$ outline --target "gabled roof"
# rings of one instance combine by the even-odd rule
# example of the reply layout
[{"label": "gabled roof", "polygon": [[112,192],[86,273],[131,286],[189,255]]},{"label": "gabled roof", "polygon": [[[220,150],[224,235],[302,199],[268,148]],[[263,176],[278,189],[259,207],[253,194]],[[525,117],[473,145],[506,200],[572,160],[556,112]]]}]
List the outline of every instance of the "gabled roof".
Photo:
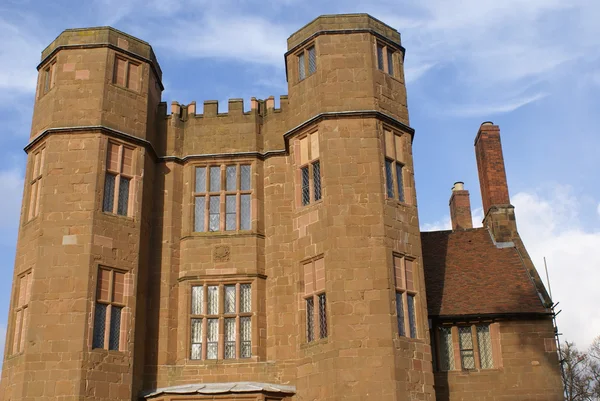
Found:
[{"label": "gabled roof", "polygon": [[511,243],[498,247],[493,241],[487,228],[476,228],[467,230],[426,232],[421,232],[428,311],[430,316],[447,316],[524,313],[546,313],[535,286],[529,275],[517,249]]}]

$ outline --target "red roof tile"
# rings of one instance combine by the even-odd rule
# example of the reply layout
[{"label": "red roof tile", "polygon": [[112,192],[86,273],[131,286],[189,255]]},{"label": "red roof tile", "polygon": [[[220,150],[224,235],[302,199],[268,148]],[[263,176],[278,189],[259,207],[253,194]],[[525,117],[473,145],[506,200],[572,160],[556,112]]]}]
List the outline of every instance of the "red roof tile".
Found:
[{"label": "red roof tile", "polygon": [[542,313],[546,311],[515,247],[498,248],[493,242],[487,228],[477,228],[461,231],[421,232],[423,252],[428,311],[430,316],[445,316],[514,313]]}]

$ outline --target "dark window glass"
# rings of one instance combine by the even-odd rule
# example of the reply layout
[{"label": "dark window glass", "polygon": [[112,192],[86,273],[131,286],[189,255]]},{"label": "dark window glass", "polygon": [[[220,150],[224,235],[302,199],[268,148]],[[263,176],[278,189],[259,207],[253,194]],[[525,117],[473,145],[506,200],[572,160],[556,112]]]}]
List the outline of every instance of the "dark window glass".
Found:
[{"label": "dark window glass", "polygon": [[313,174],[314,196],[314,200],[316,201],[321,199],[321,180],[320,167],[320,163],[321,162],[317,161],[313,163]]},{"label": "dark window glass", "polygon": [[120,178],[118,203],[117,214],[121,215],[126,216],[128,211],[129,189],[131,180],[122,176]]},{"label": "dark window glass", "polygon": [[110,330],[109,345],[109,350],[119,350],[120,338],[121,321],[122,307],[112,306],[111,309]]},{"label": "dark window glass", "polygon": [[319,308],[319,338],[326,338],[328,333],[327,321],[326,308],[326,294],[318,294]]},{"label": "dark window glass", "polygon": [[306,326],[307,332],[307,341],[310,342],[314,340],[314,302],[313,297],[311,297],[306,299],[306,310],[307,316],[306,315],[307,328]]},{"label": "dark window glass", "polygon": [[115,186],[116,176],[112,174],[106,174],[105,181],[104,192],[103,207],[103,211],[113,213],[114,202]]},{"label": "dark window glass", "polygon": [[96,303],[94,322],[93,339],[93,348],[104,348],[104,343],[106,324],[106,319],[107,305],[98,303]]},{"label": "dark window glass", "polygon": [[393,75],[394,70],[393,65],[393,53],[389,48],[387,51],[387,55],[388,73],[391,75]]},{"label": "dark window glass", "polygon": [[383,46],[379,45],[377,45],[377,65],[379,70],[383,71],[384,69],[384,59]]},{"label": "dark window glass", "polygon": [[390,198],[394,198],[394,190],[393,185],[394,187],[393,174],[393,163],[391,160],[387,159],[385,161],[386,185],[387,196]]},{"label": "dark window glass", "polygon": [[306,166],[301,168],[302,182],[302,194],[301,192],[302,200],[302,205],[308,205],[310,202],[309,174],[309,170],[308,166]]},{"label": "dark window glass", "polygon": [[396,292],[396,310],[397,314],[398,332],[400,336],[405,336],[404,310],[402,294],[401,292]]},{"label": "dark window glass", "polygon": [[409,321],[410,337],[412,338],[416,338],[417,336],[416,320],[415,313],[415,296],[408,293],[407,298],[408,315]]},{"label": "dark window glass", "polygon": [[398,197],[399,201],[403,202],[405,201],[403,183],[403,167],[400,163],[396,162],[396,169],[397,183]]}]

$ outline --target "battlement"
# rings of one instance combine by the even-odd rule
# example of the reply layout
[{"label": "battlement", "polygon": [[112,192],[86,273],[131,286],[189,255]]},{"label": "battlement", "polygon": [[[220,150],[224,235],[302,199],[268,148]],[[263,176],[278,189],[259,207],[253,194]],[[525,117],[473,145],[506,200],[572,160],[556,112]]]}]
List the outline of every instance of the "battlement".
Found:
[{"label": "battlement", "polygon": [[147,62],[154,68],[159,81],[162,80],[162,72],[153,50],[150,44],[142,40],[111,27],[106,26],[102,27],[82,28],[68,29],[59,34],[55,40],[42,51],[41,60],[38,69],[44,64],[45,60],[52,56],[56,51],[66,48],[87,48],[110,47],[126,53],[131,56]]},{"label": "battlement", "polygon": [[[260,116],[265,116],[271,113],[280,113],[286,110],[288,105],[288,95],[281,95],[279,108],[275,108],[275,97],[271,96],[266,99],[258,99],[253,96],[250,100],[250,110],[245,112],[244,99],[240,98],[234,98],[228,99],[228,108],[227,112],[219,112],[219,102],[216,100],[204,100],[202,112],[200,111],[195,100],[186,105],[175,101],[171,101],[170,114],[164,116],[168,118],[177,117],[186,122],[189,118],[224,118],[244,115],[249,116],[257,115]],[[165,115],[167,111],[166,103],[162,102]]]}]

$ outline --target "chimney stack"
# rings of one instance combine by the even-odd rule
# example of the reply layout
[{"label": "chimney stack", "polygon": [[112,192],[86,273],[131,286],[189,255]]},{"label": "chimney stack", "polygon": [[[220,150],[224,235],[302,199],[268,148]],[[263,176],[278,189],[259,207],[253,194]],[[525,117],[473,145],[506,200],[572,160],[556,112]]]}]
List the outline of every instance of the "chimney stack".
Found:
[{"label": "chimney stack", "polygon": [[504,162],[501,143],[499,126],[495,125],[491,122],[483,122],[480,127],[475,140],[475,147],[482,198],[483,210],[485,215],[483,224],[491,230],[496,242],[509,242],[517,232],[514,212],[514,208],[510,203]]},{"label": "chimney stack", "polygon": [[453,187],[449,203],[452,226],[453,230],[469,229],[472,228],[472,219],[470,201],[469,191],[464,189],[464,182],[456,182]]}]

